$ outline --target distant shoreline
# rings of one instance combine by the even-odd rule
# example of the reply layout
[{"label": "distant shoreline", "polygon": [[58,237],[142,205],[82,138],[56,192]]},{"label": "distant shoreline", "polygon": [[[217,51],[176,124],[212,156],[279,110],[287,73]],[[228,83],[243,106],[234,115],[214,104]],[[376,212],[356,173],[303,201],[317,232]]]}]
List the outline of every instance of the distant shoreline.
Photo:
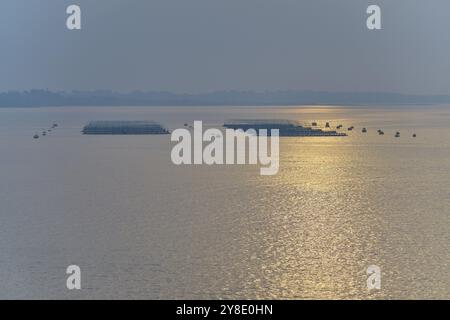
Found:
[{"label": "distant shoreline", "polygon": [[367,107],[429,105],[450,104],[450,95],[409,95],[394,93],[372,92],[333,92],[311,91],[267,91],[263,92],[243,91],[222,91],[199,94],[182,94],[167,92],[147,92],[135,91],[127,93],[122,93],[110,91],[88,91],[54,92],[46,90],[31,90],[29,91],[12,91],[0,93],[0,108],[49,107],[123,107],[186,106],[190,107],[197,106],[274,106],[286,107],[305,106],[328,106]]},{"label": "distant shoreline", "polygon": [[287,109],[294,108],[359,108],[384,108],[388,109],[399,108],[430,107],[439,107],[437,106],[447,107],[447,104],[438,103],[418,104],[410,104],[406,103],[404,104],[353,104],[355,105],[347,104],[348,105],[340,104],[291,104],[287,105],[279,104],[275,105],[271,104],[266,105],[262,104],[246,105],[242,104],[230,105],[218,105],[220,104],[212,105],[201,104],[195,105],[121,105],[53,105],[31,106],[0,106],[0,110],[13,109],[33,109],[56,108],[134,108],[156,108],[160,107],[175,108],[179,108],[183,107],[190,108],[194,107],[203,108],[209,108],[207,107],[216,108],[224,107],[237,108],[261,108],[265,107],[270,108],[283,108]]}]

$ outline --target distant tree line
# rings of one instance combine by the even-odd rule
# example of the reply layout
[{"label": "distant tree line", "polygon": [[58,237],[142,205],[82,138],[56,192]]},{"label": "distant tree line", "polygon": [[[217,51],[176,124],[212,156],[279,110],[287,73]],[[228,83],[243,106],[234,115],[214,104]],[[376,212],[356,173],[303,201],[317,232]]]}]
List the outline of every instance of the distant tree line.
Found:
[{"label": "distant tree line", "polygon": [[47,90],[32,90],[28,91],[11,91],[0,93],[0,107],[33,107],[56,106],[166,106],[225,105],[312,105],[316,104],[339,105],[367,105],[376,104],[380,105],[399,104],[439,104],[450,103],[450,95],[410,95],[394,93],[372,92],[340,92],[306,91],[292,91],[294,90],[257,92],[251,91],[221,91],[199,94],[180,94],[168,92],[150,92],[136,91],[125,93],[101,90],[95,91],[54,92]]}]

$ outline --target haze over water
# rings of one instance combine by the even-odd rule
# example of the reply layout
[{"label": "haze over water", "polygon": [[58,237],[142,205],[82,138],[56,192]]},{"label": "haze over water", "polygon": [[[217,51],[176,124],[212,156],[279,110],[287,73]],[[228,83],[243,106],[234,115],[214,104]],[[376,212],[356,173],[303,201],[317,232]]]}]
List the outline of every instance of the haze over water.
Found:
[{"label": "haze over water", "polygon": [[[235,298],[287,299],[298,298],[450,298],[450,110],[449,106],[371,107],[314,107],[129,107],[0,109],[0,298],[83,298],[178,299]],[[219,127],[226,119],[296,119],[307,124],[313,121],[357,127],[346,137],[280,137],[280,172],[275,176],[260,176],[258,166],[174,166],[170,159],[170,136],[82,136],[81,129],[89,120],[156,120],[172,130],[201,119],[205,125]],[[82,273],[82,291],[67,291],[66,286],[66,267],[71,264],[80,265]],[[369,265],[380,266],[382,274],[382,290],[368,293],[366,270]],[[31,137],[56,122],[60,126],[47,136],[35,140]],[[378,136],[376,129],[383,129],[386,135]],[[401,131],[401,138],[393,138],[396,131]],[[362,127],[367,127],[368,133],[361,133]]]}]

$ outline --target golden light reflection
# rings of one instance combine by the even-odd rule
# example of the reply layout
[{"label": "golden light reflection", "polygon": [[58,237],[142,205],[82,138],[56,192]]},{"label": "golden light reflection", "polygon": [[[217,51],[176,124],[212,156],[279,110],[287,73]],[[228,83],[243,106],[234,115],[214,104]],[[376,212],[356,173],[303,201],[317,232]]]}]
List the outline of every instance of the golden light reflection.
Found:
[{"label": "golden light reflection", "polygon": [[376,224],[369,199],[370,187],[361,177],[371,174],[358,164],[362,159],[363,155],[348,147],[339,138],[287,138],[282,140],[282,170],[275,180],[265,186],[267,190],[278,195],[270,197],[273,201],[266,205],[267,217],[270,221],[263,237],[257,240],[266,248],[270,248],[270,252],[265,252],[270,258],[263,263],[264,276],[271,278],[275,297],[320,298],[332,299],[361,297],[367,295],[365,268],[368,260],[367,252],[373,252],[375,228]]}]

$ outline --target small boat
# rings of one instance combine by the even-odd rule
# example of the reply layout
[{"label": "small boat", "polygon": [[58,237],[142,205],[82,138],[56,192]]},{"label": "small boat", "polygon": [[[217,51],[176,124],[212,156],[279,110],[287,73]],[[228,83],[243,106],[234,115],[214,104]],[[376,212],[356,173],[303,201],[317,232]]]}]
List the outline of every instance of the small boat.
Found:
[{"label": "small boat", "polygon": [[365,128],[363,128],[362,131],[363,133],[367,133],[367,129]]},{"label": "small boat", "polygon": [[34,139],[38,139],[39,137],[38,133],[37,135],[36,133],[33,137]]}]

